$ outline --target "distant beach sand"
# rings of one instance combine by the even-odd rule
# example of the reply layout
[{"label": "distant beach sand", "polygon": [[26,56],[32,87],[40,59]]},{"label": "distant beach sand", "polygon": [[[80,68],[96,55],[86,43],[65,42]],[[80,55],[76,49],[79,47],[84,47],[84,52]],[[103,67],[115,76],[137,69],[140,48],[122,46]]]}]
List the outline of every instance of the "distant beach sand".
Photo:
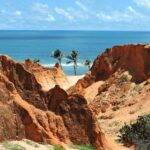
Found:
[{"label": "distant beach sand", "polygon": [[66,87],[66,89],[67,89],[76,84],[78,80],[84,77],[86,75],[80,75],[76,76],[67,76],[67,78],[69,82],[69,87]]}]

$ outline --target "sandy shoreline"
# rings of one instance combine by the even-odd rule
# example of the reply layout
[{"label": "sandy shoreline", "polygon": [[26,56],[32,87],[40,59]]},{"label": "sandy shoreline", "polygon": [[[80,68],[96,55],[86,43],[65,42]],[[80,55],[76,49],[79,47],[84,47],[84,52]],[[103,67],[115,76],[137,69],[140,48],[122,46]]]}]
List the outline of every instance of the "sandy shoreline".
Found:
[{"label": "sandy shoreline", "polygon": [[67,88],[67,89],[76,84],[78,80],[84,77],[86,75],[79,75],[77,76],[67,76],[67,78],[69,82],[70,87]]}]

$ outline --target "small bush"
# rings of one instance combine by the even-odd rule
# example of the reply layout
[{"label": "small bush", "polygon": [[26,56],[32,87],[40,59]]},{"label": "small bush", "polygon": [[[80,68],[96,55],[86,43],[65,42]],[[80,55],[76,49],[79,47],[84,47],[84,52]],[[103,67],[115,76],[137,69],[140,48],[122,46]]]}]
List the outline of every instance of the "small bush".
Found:
[{"label": "small bush", "polygon": [[143,85],[141,84],[137,84],[134,88],[133,90],[137,92],[138,93],[143,89]]},{"label": "small bush", "polygon": [[133,144],[138,145],[136,144],[143,142],[141,143],[145,143],[145,141],[150,141],[150,113],[149,115],[139,116],[136,122],[132,123],[129,124],[131,125],[127,125],[125,124],[120,130],[119,141],[120,141],[126,145],[130,145],[129,146]]},{"label": "small bush", "polygon": [[119,83],[123,83],[126,82],[131,81],[132,77],[128,72],[124,72],[120,77],[118,81]]}]

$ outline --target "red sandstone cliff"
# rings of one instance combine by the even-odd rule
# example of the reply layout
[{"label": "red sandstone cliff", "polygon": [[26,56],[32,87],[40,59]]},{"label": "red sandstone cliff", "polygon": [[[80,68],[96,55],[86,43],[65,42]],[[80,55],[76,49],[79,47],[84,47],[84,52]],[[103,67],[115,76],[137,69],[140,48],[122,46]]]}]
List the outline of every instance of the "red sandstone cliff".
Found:
[{"label": "red sandstone cliff", "polygon": [[137,83],[139,83],[149,78],[150,76],[150,46],[148,45],[143,45],[137,44],[139,45],[129,45],[119,46],[115,46],[109,49],[106,49],[106,51],[97,57],[94,62],[91,69],[91,72],[87,74],[84,78],[78,81],[76,85],[68,90],[68,93],[74,93],[78,92],[79,93],[83,93],[83,90],[94,83],[101,80],[107,80],[111,75],[120,70],[129,71],[129,72],[132,76],[132,81],[134,81]]},{"label": "red sandstone cliff", "polygon": [[91,69],[91,73],[96,79],[96,81],[99,80],[107,79],[109,77],[115,72],[119,69],[122,69],[129,72],[132,76],[133,77],[132,80],[136,82],[141,82],[149,78],[150,76],[150,46],[146,45],[127,45],[125,46],[114,46],[113,48],[105,50],[107,51],[102,54],[103,55],[98,56],[93,65]]},{"label": "red sandstone cliff", "polygon": [[37,81],[42,87],[43,90],[46,91],[47,91],[52,88],[56,85],[59,85],[61,88],[66,89],[70,86],[70,84],[68,80],[66,75],[64,73],[62,69],[59,65],[60,64],[56,64],[53,68],[48,68],[44,67],[37,63],[33,63],[30,59],[26,60],[24,64],[23,64],[26,70],[27,70],[33,74],[34,74],[35,77]]},{"label": "red sandstone cliff", "polygon": [[97,117],[100,123],[102,129],[108,134],[111,139],[118,139],[119,130],[124,126],[124,123],[128,124],[131,122],[136,120],[138,116],[141,116],[145,114],[150,114],[150,53],[150,45],[141,45],[139,44],[137,45],[114,46],[113,48],[107,50],[96,58],[91,69],[91,72],[86,75],[83,79],[79,80],[77,84],[73,87],[68,90],[68,93],[79,93],[83,95],[88,101],[90,107]]},{"label": "red sandstone cliff", "polygon": [[0,119],[2,120],[0,126],[0,140],[17,139],[27,138],[39,142],[45,142],[53,144],[57,144],[61,145],[65,148],[65,144],[73,143],[74,144],[90,144],[94,146],[97,150],[105,149],[107,143],[104,134],[102,133],[97,121],[92,111],[88,106],[86,100],[82,96],[78,95],[74,95],[68,96],[68,94],[58,86],[46,92],[42,90],[42,87],[37,80],[34,74],[23,64],[16,62],[5,56],[0,56],[0,109]]}]

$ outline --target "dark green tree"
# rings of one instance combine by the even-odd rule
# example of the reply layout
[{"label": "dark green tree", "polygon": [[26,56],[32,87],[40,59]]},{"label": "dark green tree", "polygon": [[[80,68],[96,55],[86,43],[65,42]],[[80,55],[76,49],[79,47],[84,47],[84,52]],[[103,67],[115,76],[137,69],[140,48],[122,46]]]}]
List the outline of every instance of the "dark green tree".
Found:
[{"label": "dark green tree", "polygon": [[91,60],[85,60],[84,63],[84,65],[88,67],[89,71],[90,70],[92,62]]},{"label": "dark green tree", "polygon": [[57,49],[51,53],[51,57],[52,57],[57,60],[60,66],[62,67],[61,62],[62,64],[63,52],[62,54],[61,50]]},{"label": "dark green tree", "polygon": [[138,145],[138,143],[144,144],[145,143],[148,141],[150,141],[150,114],[146,115],[137,117],[139,118],[134,122],[130,123],[129,125],[125,124],[119,131],[120,133],[119,137],[119,141],[123,142],[125,145],[129,145],[129,146],[134,144],[137,145]]}]

